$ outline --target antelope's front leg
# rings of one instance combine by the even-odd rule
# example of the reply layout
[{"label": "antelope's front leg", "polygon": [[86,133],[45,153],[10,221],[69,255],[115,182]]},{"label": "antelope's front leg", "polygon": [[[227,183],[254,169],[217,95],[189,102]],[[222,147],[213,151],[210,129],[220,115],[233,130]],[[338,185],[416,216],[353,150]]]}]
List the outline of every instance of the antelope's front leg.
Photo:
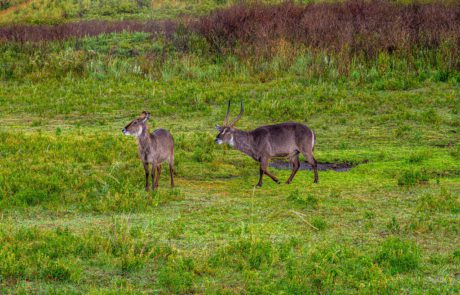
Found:
[{"label": "antelope's front leg", "polygon": [[[260,173],[262,173],[270,177],[275,183],[280,184],[280,181],[272,174],[268,171],[268,165],[269,159],[263,159],[262,158],[260,167],[261,171]],[[260,187],[261,185],[262,184],[260,180]],[[262,175],[261,178],[259,179],[262,179]]]},{"label": "antelope's front leg", "polygon": [[259,180],[256,186],[259,187],[261,187],[263,182],[263,178],[264,172],[262,168],[260,166],[259,171]]},{"label": "antelope's front leg", "polygon": [[151,173],[152,183],[152,191],[154,191],[156,187],[155,174],[155,173],[157,169],[157,165],[154,163],[152,163]]},{"label": "antelope's front leg", "polygon": [[145,189],[148,193],[150,189],[149,180],[149,164],[146,162],[143,163],[144,166],[146,182],[145,187]]}]

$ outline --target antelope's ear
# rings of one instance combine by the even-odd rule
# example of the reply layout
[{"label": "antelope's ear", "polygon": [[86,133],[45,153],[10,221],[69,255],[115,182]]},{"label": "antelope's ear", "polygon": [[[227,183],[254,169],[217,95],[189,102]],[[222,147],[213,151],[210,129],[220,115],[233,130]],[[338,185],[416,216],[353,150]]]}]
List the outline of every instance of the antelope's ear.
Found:
[{"label": "antelope's ear", "polygon": [[222,128],[221,126],[217,124],[216,126],[216,130],[220,132],[221,132]]},{"label": "antelope's ear", "polygon": [[150,117],[150,113],[149,113],[145,111],[143,111],[140,117],[142,120],[142,122],[146,122]]}]

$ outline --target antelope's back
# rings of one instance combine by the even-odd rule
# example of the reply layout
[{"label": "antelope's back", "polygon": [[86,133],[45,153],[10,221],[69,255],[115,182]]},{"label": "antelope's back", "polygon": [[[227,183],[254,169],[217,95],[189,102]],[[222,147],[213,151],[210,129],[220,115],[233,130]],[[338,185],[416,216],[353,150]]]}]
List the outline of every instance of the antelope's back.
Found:
[{"label": "antelope's back", "polygon": [[165,152],[173,152],[174,148],[174,142],[173,138],[171,134],[168,130],[160,128],[153,131],[152,135],[153,135],[157,143],[157,148],[159,144]]},{"label": "antelope's back", "polygon": [[292,122],[287,122],[278,124],[262,126],[253,131],[254,136],[258,145],[269,147],[270,151],[273,156],[282,156],[291,154],[294,150],[303,150],[312,134],[311,130],[304,124]]}]

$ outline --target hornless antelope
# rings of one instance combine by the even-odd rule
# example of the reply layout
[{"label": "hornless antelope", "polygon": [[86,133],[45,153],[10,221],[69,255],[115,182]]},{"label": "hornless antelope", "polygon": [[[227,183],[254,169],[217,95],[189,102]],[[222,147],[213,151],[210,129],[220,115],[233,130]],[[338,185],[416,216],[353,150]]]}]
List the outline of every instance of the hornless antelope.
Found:
[{"label": "hornless antelope", "polygon": [[243,102],[241,102],[241,109],[239,115],[229,124],[228,119],[230,111],[230,100],[224,121],[223,126],[215,126],[219,132],[214,143],[221,144],[226,143],[251,157],[260,163],[260,176],[257,185],[258,187],[262,186],[263,177],[264,173],[277,183],[280,183],[278,179],[268,171],[268,164],[270,160],[275,157],[285,157],[289,158],[292,165],[292,172],[286,183],[291,183],[300,166],[299,157],[299,153],[302,153],[309,164],[313,167],[314,173],[314,182],[318,183],[317,163],[313,155],[313,151],[315,143],[316,137],[313,132],[305,125],[298,123],[290,122],[263,126],[251,131],[244,131],[234,128],[235,123],[240,119],[243,114],[244,110]]},{"label": "hornless antelope", "polygon": [[166,161],[169,163],[169,168],[171,183],[171,187],[174,187],[173,164],[174,166],[174,143],[172,135],[166,129],[157,129],[150,133],[146,122],[150,118],[150,114],[144,111],[140,116],[129,123],[126,127],[122,129],[123,134],[128,135],[132,135],[137,137],[139,156],[144,165],[146,181],[145,191],[150,191],[149,178],[149,164],[151,164],[152,191],[158,186],[161,171],[161,164]]}]

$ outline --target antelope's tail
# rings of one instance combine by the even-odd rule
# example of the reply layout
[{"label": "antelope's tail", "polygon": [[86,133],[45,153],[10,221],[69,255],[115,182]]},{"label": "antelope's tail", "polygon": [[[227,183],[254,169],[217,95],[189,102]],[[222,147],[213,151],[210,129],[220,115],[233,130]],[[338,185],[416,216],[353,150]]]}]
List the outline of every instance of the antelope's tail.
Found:
[{"label": "antelope's tail", "polygon": [[316,141],[316,136],[314,132],[312,131],[314,130],[311,130],[312,136],[312,150],[313,152]]}]

